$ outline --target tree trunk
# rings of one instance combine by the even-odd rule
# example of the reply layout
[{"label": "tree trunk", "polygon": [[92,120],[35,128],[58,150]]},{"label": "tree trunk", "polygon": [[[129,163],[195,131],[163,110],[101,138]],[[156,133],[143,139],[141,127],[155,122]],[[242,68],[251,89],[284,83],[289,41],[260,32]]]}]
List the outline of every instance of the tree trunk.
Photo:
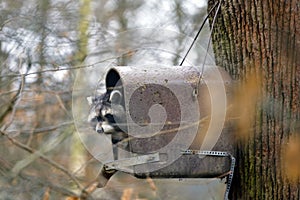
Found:
[{"label": "tree trunk", "polygon": [[[217,65],[224,67],[231,75],[235,79],[245,82],[252,73],[259,78],[261,83],[259,91],[264,100],[260,103],[256,103],[256,109],[253,116],[254,122],[252,127],[246,131],[250,132],[246,142],[237,142],[238,158],[235,180],[233,187],[232,199],[300,199],[299,170],[297,175],[296,180],[291,180],[286,175],[289,171],[291,166],[283,167],[287,164],[284,155],[285,146],[293,134],[300,134],[299,122],[300,118],[300,4],[298,0],[251,0],[223,0],[213,28],[212,39]],[[209,10],[218,0],[209,0]],[[298,152],[293,158],[300,157]],[[300,163],[297,163],[296,168],[299,169]],[[210,20],[212,26],[213,13]],[[248,91],[244,91],[246,95]]]}]

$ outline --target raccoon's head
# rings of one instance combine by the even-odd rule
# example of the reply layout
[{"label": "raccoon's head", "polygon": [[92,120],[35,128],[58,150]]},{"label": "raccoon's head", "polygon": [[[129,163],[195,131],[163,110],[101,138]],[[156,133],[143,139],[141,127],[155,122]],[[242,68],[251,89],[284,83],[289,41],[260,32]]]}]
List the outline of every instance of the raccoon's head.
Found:
[{"label": "raccoon's head", "polygon": [[126,122],[125,108],[122,105],[123,97],[122,93],[118,90],[113,90],[101,95],[92,97],[88,97],[87,99],[91,107],[88,117],[88,121],[92,126],[98,133],[112,133],[115,131],[124,131],[124,125]]}]

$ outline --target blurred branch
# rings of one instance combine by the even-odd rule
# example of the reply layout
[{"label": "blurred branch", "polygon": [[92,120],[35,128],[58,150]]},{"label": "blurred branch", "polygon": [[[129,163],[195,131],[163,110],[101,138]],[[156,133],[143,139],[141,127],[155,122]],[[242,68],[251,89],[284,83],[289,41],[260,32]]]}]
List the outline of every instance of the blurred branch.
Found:
[{"label": "blurred branch", "polygon": [[5,26],[16,19],[18,19],[18,17],[12,17],[14,18],[10,18],[4,21],[0,26],[0,31],[2,31]]},{"label": "blurred branch", "polygon": [[[29,175],[23,172],[19,172],[21,173],[17,176],[19,177],[36,185],[40,185],[51,188],[51,189],[60,193],[67,196],[79,196],[79,195],[70,190],[66,189],[66,188],[50,182],[45,179],[38,178],[35,176]],[[12,164],[9,162],[0,158],[0,170],[1,172],[3,177],[12,178],[10,172],[9,174],[9,170],[12,168]]]},{"label": "blurred branch", "polygon": [[6,136],[12,143],[13,144],[22,149],[30,153],[34,153],[37,152],[37,154],[39,157],[41,159],[52,166],[66,174],[76,185],[80,190],[83,190],[83,187],[79,182],[75,176],[66,169],[66,168],[52,160],[34,149],[18,141],[10,136],[9,135],[9,134],[4,131],[0,130],[1,135]]},{"label": "blurred branch", "polygon": [[[56,130],[57,129],[65,126],[72,125],[75,123],[72,121],[68,121],[70,122],[64,122],[60,124],[52,126],[40,128],[36,129],[33,131],[34,134],[47,132]],[[23,133],[27,134],[32,132],[31,130],[25,130],[20,132]]]},{"label": "blurred branch", "polygon": [[99,179],[97,176],[97,178],[93,180],[88,184],[87,185],[82,191],[83,191],[80,196],[80,199],[94,199],[91,195],[98,187],[99,183]]},{"label": "blurred branch", "polygon": [[72,115],[68,110],[68,108],[67,110],[63,102],[63,101],[60,96],[56,94],[55,96],[59,104],[59,105],[65,112],[68,116],[72,116]]},{"label": "blurred branch", "polygon": [[74,124],[73,120],[68,122],[64,122],[60,124],[52,126],[40,128],[38,128],[34,130],[29,130],[17,131],[13,131],[5,132],[10,135],[8,136],[14,137],[18,136],[16,135],[25,134],[37,134],[41,133],[50,132],[60,128],[66,126]]},{"label": "blurred branch", "polygon": [[[19,97],[24,87],[25,79],[25,78],[22,74],[21,77],[22,80],[17,91],[17,92],[12,98],[8,104],[8,105],[3,113],[1,113],[0,118],[0,124],[3,121],[7,114],[13,110],[15,106],[15,104]],[[1,129],[5,130],[6,127],[2,127]]]},{"label": "blurred branch", "polygon": [[66,188],[50,182],[45,180],[46,179],[36,178],[38,177],[28,175],[24,173],[22,173],[21,172],[20,177],[22,177],[22,178],[35,183],[38,184],[43,185],[47,187],[49,187],[54,190],[58,192],[67,196],[79,196],[79,195],[70,190],[66,189]]},{"label": "blurred branch", "polygon": [[87,65],[82,64],[72,67],[68,67],[58,68],[60,67],[53,69],[41,70],[34,72],[27,73],[23,74],[13,74],[1,75],[0,78],[11,77],[15,77],[26,76],[38,74],[42,73],[53,72],[69,70],[74,70],[79,69],[92,67],[98,64],[112,60],[116,59],[117,58],[122,56],[114,56],[94,63]]},{"label": "blurred branch", "polygon": [[[72,93],[73,90],[56,91],[50,90],[34,89],[33,89],[23,89],[23,93],[27,92],[28,93],[46,93],[56,95],[64,94],[68,93]],[[0,96],[9,95],[9,94],[17,92],[19,90],[9,90],[11,91],[0,92]]]},{"label": "blurred branch", "polygon": [[11,171],[13,176],[17,176],[20,172],[22,170],[37,159],[39,156],[44,154],[53,149],[63,141],[70,133],[67,128],[67,130],[65,131],[57,137],[53,138],[55,139],[50,139],[50,141],[46,141],[42,147],[42,148],[31,154],[25,158],[17,162],[14,166]]},{"label": "blurred branch", "polygon": [[[13,112],[11,113],[9,121],[3,125],[4,126],[0,128],[3,130],[6,130],[12,123],[14,119],[16,111],[17,106],[21,96],[22,92],[24,88],[25,82],[25,78],[26,77],[22,76],[21,84],[20,85],[16,95],[13,99],[13,101],[11,105],[9,105],[10,110],[9,108],[6,113],[5,112],[3,117],[4,117],[11,111]],[[0,120],[1,122],[1,118]]]}]

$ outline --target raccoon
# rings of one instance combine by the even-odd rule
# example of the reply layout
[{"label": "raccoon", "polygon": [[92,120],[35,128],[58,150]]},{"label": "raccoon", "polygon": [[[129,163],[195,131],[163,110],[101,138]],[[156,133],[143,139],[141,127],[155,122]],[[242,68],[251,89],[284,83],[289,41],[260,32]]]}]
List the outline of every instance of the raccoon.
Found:
[{"label": "raccoon", "polygon": [[118,90],[114,90],[110,91],[107,91],[103,94],[97,96],[89,97],[87,99],[91,107],[88,117],[88,121],[96,132],[100,134],[111,134],[113,149],[114,160],[118,159],[118,147],[127,148],[127,142],[121,143],[124,139],[128,137],[127,131],[126,118],[125,110],[122,104],[123,100],[123,94]]}]

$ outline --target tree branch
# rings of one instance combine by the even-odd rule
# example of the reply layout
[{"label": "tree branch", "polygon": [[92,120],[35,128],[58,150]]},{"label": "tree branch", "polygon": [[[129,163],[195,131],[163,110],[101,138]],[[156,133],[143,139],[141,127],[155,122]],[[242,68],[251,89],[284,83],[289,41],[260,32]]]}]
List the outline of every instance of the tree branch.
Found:
[{"label": "tree branch", "polygon": [[81,190],[85,189],[83,187],[72,173],[71,173],[65,168],[61,165],[52,160],[34,149],[18,141],[10,136],[9,135],[9,134],[4,131],[0,130],[0,133],[8,138],[13,144],[22,149],[30,153],[36,153],[38,154],[40,159],[41,159],[52,166],[66,174],[76,185],[80,190]]},{"label": "tree branch", "polygon": [[[51,188],[51,189],[56,191],[64,195],[68,196],[79,197],[79,195],[75,193],[74,192],[56,184],[54,184],[50,182],[45,179],[38,178],[34,176],[26,174],[27,173],[21,172],[20,173],[18,176],[19,177],[34,184],[40,185]],[[12,167],[12,164],[9,162],[0,158],[0,167],[3,177],[14,178],[10,175],[9,171]]]}]

